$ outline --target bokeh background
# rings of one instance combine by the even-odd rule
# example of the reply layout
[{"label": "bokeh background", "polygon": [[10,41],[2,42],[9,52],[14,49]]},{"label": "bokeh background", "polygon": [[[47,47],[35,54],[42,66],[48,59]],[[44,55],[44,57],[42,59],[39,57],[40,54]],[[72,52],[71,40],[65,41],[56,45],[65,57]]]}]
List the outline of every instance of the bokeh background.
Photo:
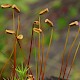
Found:
[{"label": "bokeh background", "polygon": [[[34,20],[38,20],[38,13],[42,10],[46,8],[49,8],[49,13],[48,13],[43,16],[42,17],[42,27],[46,28],[45,29],[45,39],[44,37],[45,44],[44,49],[45,53],[44,53],[46,56],[46,50],[48,49],[48,45],[50,36],[50,33],[51,29],[48,29],[46,24],[44,22],[45,19],[47,18],[51,20],[54,24],[54,27],[56,31],[53,34],[53,40],[51,46],[49,57],[47,63],[47,67],[45,75],[45,77],[55,76],[58,77],[60,72],[61,60],[61,56],[64,46],[67,32],[68,28],[68,24],[73,21],[78,20],[79,22],[80,18],[80,0],[0,0],[0,5],[3,4],[7,3],[10,4],[15,4],[19,7],[21,11],[20,16],[21,23],[20,28],[20,33],[24,35],[24,37],[22,41],[21,42],[23,50],[23,54],[20,50],[19,46],[17,46],[17,65],[18,65],[24,60],[23,55],[24,53],[27,59],[27,56],[28,58],[30,43],[31,35],[31,31],[32,25],[34,21]],[[6,62],[6,61],[9,57],[13,49],[14,40],[13,39],[12,35],[7,35],[5,32],[6,29],[12,29],[12,9],[4,9],[0,8],[0,72],[3,66]],[[76,59],[69,78],[71,79],[69,80],[80,80],[80,53],[79,55],[80,49],[79,50]],[[68,43],[67,45],[67,49],[65,57],[65,60],[67,55],[68,49],[69,49],[71,44],[75,37],[78,29],[78,27],[72,27],[71,30]],[[9,61],[8,65],[6,67],[3,72],[2,77],[6,77],[7,78],[10,74],[12,66],[12,61]],[[69,64],[67,70],[67,72],[70,67],[70,63],[72,59],[77,46],[80,40],[80,34],[76,42],[75,47],[74,47],[70,56]],[[34,59],[35,51],[33,46],[33,50],[30,63],[35,76],[35,57]],[[15,12],[15,25],[17,28],[17,15]],[[37,37],[37,35],[35,36]],[[37,42],[37,38],[36,39]],[[12,58],[13,60],[13,57]],[[67,76],[67,73],[66,74]]]}]

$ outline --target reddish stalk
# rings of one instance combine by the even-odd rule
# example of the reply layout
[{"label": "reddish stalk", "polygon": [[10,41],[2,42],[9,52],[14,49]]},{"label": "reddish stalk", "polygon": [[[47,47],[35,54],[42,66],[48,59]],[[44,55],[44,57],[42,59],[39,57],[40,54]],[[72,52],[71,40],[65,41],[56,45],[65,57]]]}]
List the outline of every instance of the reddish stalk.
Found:
[{"label": "reddish stalk", "polygon": [[[32,32],[30,45],[30,52],[28,58],[27,66],[29,67],[30,60],[31,56],[32,48],[33,41],[33,37],[34,33],[33,35],[34,31],[33,33],[34,23],[32,27]],[[31,72],[30,67],[29,69],[31,74],[32,74],[32,70]],[[27,73],[28,73],[28,72],[27,71]]]},{"label": "reddish stalk", "polygon": [[14,63],[13,74],[13,78],[15,76],[16,70],[15,71],[16,65],[16,39],[15,37],[14,49],[14,53],[13,51],[14,57]]},{"label": "reddish stalk", "polygon": [[33,23],[32,32],[31,39],[30,48],[30,52],[28,57],[28,61],[27,66],[29,66],[31,56],[32,48],[33,36],[33,29],[34,25]]},{"label": "reddish stalk", "polygon": [[[39,32],[39,36],[38,39],[39,37],[38,44],[38,57],[37,70],[37,80],[39,80],[39,65],[38,65],[40,61],[40,67],[41,65],[40,53],[40,34]],[[40,22],[41,23],[40,19],[40,15],[39,17],[39,29],[40,29],[41,25]]]},{"label": "reddish stalk", "polygon": [[42,38],[43,36],[42,43],[42,59],[40,67],[40,71],[39,80],[40,80],[40,77],[42,73],[42,68],[44,57],[44,48],[43,43],[44,45],[44,33],[42,33]]},{"label": "reddish stalk", "polygon": [[[17,36],[15,35],[16,38],[21,51],[22,52],[23,52],[22,47],[20,43],[20,40],[17,39],[18,34],[20,30],[20,13],[18,13],[18,23],[17,32]],[[24,57],[24,60],[26,60],[25,55],[23,53]]]},{"label": "reddish stalk", "polygon": [[[16,35],[17,37],[19,32],[20,26],[20,14],[18,12],[18,23],[17,34],[16,32],[15,36],[14,49],[14,65],[13,74],[13,78],[15,76],[16,70],[15,71],[16,65],[16,46],[17,42]],[[13,30],[15,26],[14,19],[14,10],[15,8],[13,6]]]},{"label": "reddish stalk", "polygon": [[53,28],[51,32],[50,40],[47,52],[46,57],[44,63],[44,70],[42,76],[42,80],[44,80],[44,76],[46,68],[46,64],[48,57],[49,53],[52,40],[53,30]]},{"label": "reddish stalk", "polygon": [[68,39],[70,32],[70,26],[69,26],[67,34],[66,41],[64,47],[64,49],[62,55],[62,62],[61,66],[60,73],[58,80],[60,80],[61,74],[62,74],[62,70],[64,63],[64,57],[66,49],[67,43],[68,43]]},{"label": "reddish stalk", "polygon": [[69,72],[67,76],[67,80],[68,80],[70,73],[74,63],[78,50],[80,46],[80,41],[76,49],[74,56],[72,60],[71,65]]},{"label": "reddish stalk", "polygon": [[64,70],[63,79],[64,80],[65,74],[66,74],[66,70],[68,65],[68,60],[69,60],[72,49],[73,48],[78,36],[80,31],[80,28],[79,28],[76,36],[69,50],[69,51],[68,55],[66,59],[66,65]]},{"label": "reddish stalk", "polygon": [[[14,48],[14,52],[13,50],[14,58],[14,63],[13,74],[13,78],[15,76],[16,70],[15,71],[16,65],[16,39],[15,37]],[[14,18],[14,9],[13,11],[13,29],[14,31],[15,24],[14,21],[15,23]]]},{"label": "reddish stalk", "polygon": [[[19,41],[17,40],[16,35],[17,37],[20,29],[20,14],[18,14],[18,23],[17,34],[16,32],[15,36],[14,49],[14,54],[13,52],[14,56],[14,64],[13,75],[14,78],[16,71],[15,69],[16,67],[16,45],[18,41],[19,45],[20,45]],[[14,8],[13,10],[13,29],[14,27]]]},{"label": "reddish stalk", "polygon": [[40,15],[39,18],[39,28],[35,28],[33,29],[35,33],[36,31],[38,34],[38,52],[36,64],[36,80],[39,80],[39,64],[40,62],[40,66],[41,68],[41,64],[40,53],[40,35],[42,31],[40,28],[41,27],[40,22]]},{"label": "reddish stalk", "polygon": [[44,57],[44,34],[42,33],[43,38],[42,43],[43,44],[42,47],[42,63],[43,65]]},{"label": "reddish stalk", "polygon": [[[36,74],[37,75],[37,72],[38,71],[37,68],[37,58],[36,49],[35,51],[35,57],[36,69]],[[34,38],[34,47],[36,47],[36,46],[35,43],[36,45],[35,37]],[[37,80],[37,77],[36,75],[36,78],[36,80]]]}]

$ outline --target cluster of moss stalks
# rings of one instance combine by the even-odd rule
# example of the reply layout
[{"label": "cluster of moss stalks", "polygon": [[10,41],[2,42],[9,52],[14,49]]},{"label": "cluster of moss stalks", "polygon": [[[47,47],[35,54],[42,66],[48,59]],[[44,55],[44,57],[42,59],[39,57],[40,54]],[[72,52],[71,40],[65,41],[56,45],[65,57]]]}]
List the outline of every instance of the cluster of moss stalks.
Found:
[{"label": "cluster of moss stalks", "polygon": [[[16,45],[18,44],[22,52],[22,47],[20,42],[23,38],[23,36],[24,35],[20,34],[20,10],[14,3],[13,5],[9,4],[4,4],[0,6],[2,7],[1,8],[7,9],[8,8],[12,9],[13,19],[13,25],[12,30],[7,29],[5,30],[7,34],[11,34],[13,36],[14,40],[13,49],[9,58],[3,67],[1,71],[0,76],[1,78],[1,76],[4,71],[4,68],[5,70],[7,64],[10,60],[12,55],[14,56],[13,60],[14,62],[13,66],[13,70],[10,78],[8,79],[13,80],[44,80],[45,73],[46,69],[46,62],[47,62],[50,50],[50,48],[52,41],[52,37],[54,33],[53,34],[54,30],[55,32],[54,25],[49,19],[45,19],[44,23],[48,24],[50,27],[48,28],[51,28],[50,38],[48,47],[47,52],[44,58],[44,35],[45,37],[44,32],[45,31],[41,29],[43,29],[41,25],[41,16],[42,16],[47,13],[49,12],[48,8],[45,9],[39,12],[39,15],[38,20],[34,21],[32,27],[32,32],[31,39],[30,48],[29,52],[28,59],[26,62],[25,68],[22,63],[21,67],[17,66],[19,67],[16,67],[17,63],[16,65],[16,56],[17,52],[16,54],[17,48],[16,50],[17,46]],[[79,24],[79,22],[77,21],[75,21],[69,24],[69,25],[67,34],[65,43],[62,55],[62,62],[60,72],[60,76],[59,74],[58,80],[60,80],[62,76],[62,80],[64,80],[66,72],[67,69],[70,56],[71,53],[75,43],[79,35],[80,31],[80,27],[79,28],[75,37],[69,49],[68,54],[66,60],[66,64],[64,68],[63,69],[64,61],[64,56],[66,51],[66,47],[68,42],[68,40],[70,33],[70,28],[74,26],[74,25],[76,26],[80,26]],[[36,43],[34,38],[34,34],[36,33],[38,34],[37,38],[38,36],[38,40],[37,42],[38,46],[38,50],[35,58],[36,63],[35,67],[36,65],[36,77],[34,77],[30,66],[30,62],[32,50],[33,41],[35,45],[35,43]],[[66,80],[68,80],[71,70],[73,66],[74,61],[76,57],[78,50],[80,46],[80,41],[79,43],[74,54],[74,56],[72,60],[70,69],[69,70],[68,74],[66,78]],[[18,15],[18,22],[17,20],[18,24],[17,22],[18,25],[16,29],[15,22],[15,11]],[[24,58],[26,61],[26,58],[24,54]],[[41,41],[42,39],[42,43],[41,45]],[[4,80],[6,80],[5,78]]]}]

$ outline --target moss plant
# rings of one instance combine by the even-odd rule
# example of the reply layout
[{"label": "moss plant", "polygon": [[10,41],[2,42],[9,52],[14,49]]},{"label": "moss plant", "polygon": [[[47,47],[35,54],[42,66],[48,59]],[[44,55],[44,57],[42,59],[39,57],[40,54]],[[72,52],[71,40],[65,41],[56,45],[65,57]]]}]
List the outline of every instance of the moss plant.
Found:
[{"label": "moss plant", "polygon": [[70,73],[74,63],[78,50],[80,46],[80,41],[79,43],[74,54],[74,56],[71,63],[71,67],[70,68],[67,76],[67,80],[68,80]]},{"label": "moss plant", "polygon": [[[78,25],[79,24],[78,21],[76,21],[69,24],[68,33],[67,33],[66,42],[65,42],[65,46],[64,46],[63,54],[62,54],[62,65],[61,66],[60,74],[58,80],[60,80],[61,74],[62,74],[62,67],[64,63],[64,55],[66,50],[66,45],[67,45],[68,39],[70,33],[70,27],[74,26],[75,24],[76,26],[80,26]],[[73,42],[72,42],[72,45],[70,46],[70,49],[69,49],[68,55],[66,59],[66,65],[64,69],[63,78],[62,79],[64,79],[66,73],[67,67],[68,66],[68,61],[69,61],[70,55],[76,41],[79,35],[80,32],[80,28],[78,29],[78,31]],[[68,73],[67,80],[70,72]],[[73,64],[74,61],[74,57],[72,63]],[[76,55],[77,51],[75,52]],[[75,57],[75,55],[74,56]],[[78,46],[79,46],[79,45]],[[76,49],[77,50],[77,49]]]},{"label": "moss plant", "polygon": [[[0,6],[3,8],[12,8],[13,10],[13,30],[6,30],[6,33],[13,34],[15,35],[14,46],[14,52],[13,50],[14,58],[14,63],[13,76],[15,76],[16,70],[15,72],[16,64],[16,46],[17,40],[20,46],[19,39],[22,39],[23,37],[23,35],[18,35],[20,27],[20,17],[19,12],[20,14],[20,9],[15,5],[8,4],[4,4]],[[14,9],[18,14],[18,26],[17,31],[18,32],[14,31],[15,26],[14,17]]]},{"label": "moss plant", "polygon": [[42,76],[42,80],[44,80],[44,76],[46,68],[46,63],[49,55],[51,43],[52,41],[53,30],[53,23],[48,19],[46,19],[45,22],[49,24],[50,27],[51,25],[52,28],[51,33],[50,40],[48,48],[45,59],[44,64],[44,68]]},{"label": "moss plant", "polygon": [[78,30],[78,31],[73,42],[72,41],[72,45],[70,47],[67,58],[66,59],[66,66],[64,70],[63,78],[64,80],[64,76],[65,76],[68,63],[70,56],[72,50],[77,39],[79,35],[80,31],[80,26]]},{"label": "moss plant", "polygon": [[[17,46],[17,42],[19,46],[22,53],[22,47],[20,41],[21,40],[23,39],[23,35],[21,34],[20,33],[20,10],[14,3],[13,5],[9,4],[4,4],[0,6],[3,8],[10,8],[14,11],[12,12],[13,16],[12,15],[13,19],[13,28],[12,30],[8,30],[7,28],[6,33],[10,34],[14,36],[14,42],[13,49],[9,58],[6,62],[2,69],[0,73],[0,78],[2,74],[6,67],[12,56],[12,55],[14,56],[13,59],[13,72],[10,78],[10,80],[35,80],[33,79],[38,80],[44,80],[45,73],[46,69],[46,65],[48,58],[50,50],[51,42],[52,44],[52,39],[54,28],[53,29],[54,25],[49,19],[45,19],[45,23],[49,25],[51,27],[51,31],[49,43],[47,52],[44,58],[44,35],[45,37],[44,32],[44,30],[42,30],[41,17],[42,16],[46,13],[49,12],[48,8],[44,9],[45,10],[40,11],[39,15],[38,20],[33,22],[32,29],[32,33],[30,43],[30,47],[28,59],[24,68],[23,64],[22,62],[21,66],[17,66],[16,61],[16,52],[17,47],[16,44]],[[80,31],[80,23],[77,21],[75,21],[69,24],[69,25],[67,34],[65,43],[62,55],[62,61],[59,77],[58,76],[57,80],[61,80],[61,76],[62,76],[62,80],[65,80],[65,76],[68,65],[69,60],[70,56],[71,53],[75,43],[79,35]],[[79,28],[75,37],[69,49],[68,54],[66,60],[66,64],[64,68],[63,69],[64,61],[64,57],[66,52],[66,48],[67,46],[68,40],[70,33],[70,28],[74,26],[73,25],[79,26]],[[35,60],[36,64],[36,78],[33,77],[33,75],[32,71],[30,67],[30,61],[32,53],[32,47],[34,41],[34,47],[38,47],[37,53],[35,57],[36,61]],[[69,78],[70,73],[73,66],[73,64],[75,60],[76,56],[80,46],[80,41],[78,45],[76,48],[76,50],[74,54],[73,58],[71,62],[71,66],[70,68],[66,79],[68,80]],[[16,30],[15,26],[15,16],[14,12],[16,11],[18,15],[18,25]],[[36,46],[35,41],[35,34],[33,33],[37,33],[38,34],[37,38],[38,36],[38,43],[37,41],[38,46]],[[24,59],[26,59],[25,56],[24,54]],[[41,41],[42,39],[42,43],[41,45]],[[4,80],[6,80],[5,77]],[[37,26],[39,27],[34,27]],[[62,73],[63,71],[63,75]]]},{"label": "moss plant", "polygon": [[60,80],[60,78],[62,74],[63,67],[64,61],[64,57],[66,49],[67,44],[68,42],[68,38],[70,34],[70,28],[69,26],[68,30],[65,43],[62,55],[62,62],[60,72],[59,79],[57,80]]},{"label": "moss plant", "polygon": [[27,79],[28,75],[27,77],[26,73],[29,69],[28,67],[27,69],[27,66],[24,67],[22,62],[21,67],[18,66],[16,69],[17,75],[18,75],[18,79],[23,80]]}]

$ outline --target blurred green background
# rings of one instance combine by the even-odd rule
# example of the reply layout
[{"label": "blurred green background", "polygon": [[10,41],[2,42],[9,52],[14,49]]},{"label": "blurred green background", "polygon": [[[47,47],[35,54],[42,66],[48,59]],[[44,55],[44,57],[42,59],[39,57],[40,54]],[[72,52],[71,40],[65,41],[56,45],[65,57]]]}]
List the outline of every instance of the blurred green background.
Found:
[{"label": "blurred green background", "polygon": [[[44,22],[45,19],[47,18],[51,20],[54,24],[54,28],[57,30],[53,33],[53,41],[51,47],[49,58],[47,62],[47,68],[46,72],[45,77],[54,76],[58,77],[59,75],[61,63],[61,54],[63,50],[66,37],[68,26],[69,23],[76,20],[80,21],[80,0],[0,0],[0,5],[3,4],[15,4],[19,7],[21,11],[20,18],[21,22],[20,29],[20,33],[24,35],[24,39],[21,42],[23,49],[23,53],[20,50],[19,46],[17,46],[17,65],[21,63],[24,59],[23,58],[23,54],[27,55],[26,56],[26,59],[28,56],[30,44],[31,32],[32,25],[34,21],[34,20],[38,20],[38,13],[42,10],[46,8],[49,8],[49,13],[43,16],[42,17],[42,27],[43,25],[45,29],[46,27],[45,32],[46,33],[45,36],[44,40],[45,42],[45,55],[46,53],[46,49],[47,51],[50,35],[50,30],[52,29],[48,29],[46,24]],[[4,9],[0,8],[0,72],[2,68],[6,61],[9,57],[13,48],[14,41],[13,40],[12,35],[9,35],[5,34],[5,30],[8,29],[12,29],[12,10],[10,9]],[[79,49],[76,60],[75,61],[74,65],[69,78],[71,79],[69,80],[80,80],[80,62],[79,64],[80,58],[80,53],[79,55],[80,50],[80,49]],[[76,34],[78,28],[74,28],[76,27],[72,28],[71,29],[70,35],[69,37],[69,41],[67,46],[67,50],[68,50],[72,42],[73,41]],[[10,72],[12,68],[11,64],[12,64],[11,60],[6,67],[2,75],[2,77],[6,77],[10,75]],[[32,66],[33,72],[35,72],[35,64],[34,59],[35,51],[34,49],[36,48],[33,48],[33,54],[31,58],[31,63],[30,63]],[[74,48],[70,57],[71,57],[70,60],[72,60],[73,55],[77,45],[80,39],[79,40],[80,34],[77,40]],[[17,14],[15,14],[15,18],[16,24],[15,26],[17,27]],[[69,70],[70,64],[70,63],[69,63],[68,68]],[[66,53],[65,58],[67,54],[68,53]],[[67,71],[68,73],[68,70]],[[34,74],[35,76],[35,73]]]}]

